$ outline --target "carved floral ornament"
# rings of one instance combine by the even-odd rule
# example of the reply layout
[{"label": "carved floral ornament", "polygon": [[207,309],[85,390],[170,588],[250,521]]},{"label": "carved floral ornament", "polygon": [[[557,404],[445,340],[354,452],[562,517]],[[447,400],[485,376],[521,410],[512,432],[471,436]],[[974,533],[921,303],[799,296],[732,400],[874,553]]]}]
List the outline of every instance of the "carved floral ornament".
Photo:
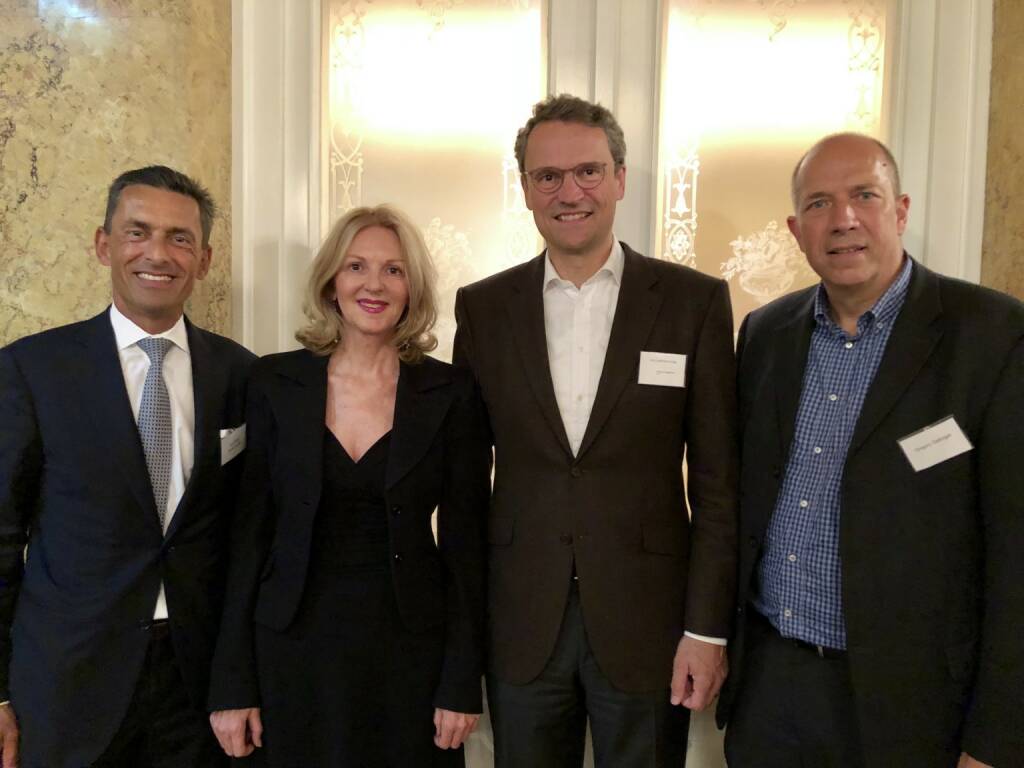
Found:
[{"label": "carved floral ornament", "polygon": [[762,305],[780,296],[796,283],[806,283],[816,278],[794,238],[787,228],[780,228],[777,221],[771,220],[762,231],[734,239],[730,244],[734,256],[721,264],[721,274],[727,281],[737,277],[741,288]]}]

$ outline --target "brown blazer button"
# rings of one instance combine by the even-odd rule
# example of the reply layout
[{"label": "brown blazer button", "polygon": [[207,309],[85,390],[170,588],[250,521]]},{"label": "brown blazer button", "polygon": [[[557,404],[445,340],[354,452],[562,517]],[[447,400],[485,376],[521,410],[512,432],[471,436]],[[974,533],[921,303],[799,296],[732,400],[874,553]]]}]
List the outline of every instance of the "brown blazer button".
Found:
[{"label": "brown blazer button", "polygon": [[396,563],[400,563],[402,560],[402,555],[399,553],[394,553],[393,558]]},{"label": "brown blazer button", "polygon": [[752,536],[750,536],[748,540],[750,547],[756,549],[758,546],[758,541],[756,537]]},{"label": "brown blazer button", "polygon": [[578,478],[582,476],[583,472],[579,467],[573,466],[570,471],[570,475],[574,478]]},{"label": "brown blazer button", "polygon": [[559,540],[564,545],[571,545],[573,542],[573,535],[566,533],[560,535]]},{"label": "brown blazer button", "polygon": [[401,515],[402,511],[402,507],[400,505],[396,505],[392,507],[392,513],[397,516]]}]

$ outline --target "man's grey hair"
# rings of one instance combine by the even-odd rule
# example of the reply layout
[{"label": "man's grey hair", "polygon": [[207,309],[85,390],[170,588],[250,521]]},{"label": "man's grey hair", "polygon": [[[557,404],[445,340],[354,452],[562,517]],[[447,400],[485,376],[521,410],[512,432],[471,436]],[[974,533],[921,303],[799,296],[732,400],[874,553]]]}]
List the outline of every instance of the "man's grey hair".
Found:
[{"label": "man's grey hair", "polygon": [[605,133],[616,170],[624,166],[626,151],[624,134],[613,114],[605,107],[597,103],[593,103],[569,94],[560,94],[548,98],[534,105],[531,118],[527,122],[518,132],[515,143],[515,154],[520,173],[525,173],[525,157],[527,142],[530,134],[537,125],[544,122],[559,121],[601,128]]}]

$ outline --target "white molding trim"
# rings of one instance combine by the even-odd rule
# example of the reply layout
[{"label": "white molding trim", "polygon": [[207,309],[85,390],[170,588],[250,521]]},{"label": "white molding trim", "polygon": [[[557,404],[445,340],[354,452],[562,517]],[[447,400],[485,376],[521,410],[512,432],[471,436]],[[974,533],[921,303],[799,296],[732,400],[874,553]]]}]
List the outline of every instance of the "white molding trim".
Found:
[{"label": "white molding trim", "polygon": [[234,60],[232,70],[233,106],[232,217],[233,221],[232,330],[236,339],[260,355],[296,347],[293,335],[301,320],[301,302],[307,267],[319,243],[321,222],[320,83],[321,6],[318,0],[232,0]]},{"label": "white molding trim", "polygon": [[939,272],[975,282],[979,281],[984,218],[992,38],[993,0],[970,0],[941,4],[936,0],[904,0],[901,7],[898,50],[894,51],[896,79],[893,90],[891,143],[902,170],[903,188],[911,197],[911,215],[904,241],[908,251]]}]

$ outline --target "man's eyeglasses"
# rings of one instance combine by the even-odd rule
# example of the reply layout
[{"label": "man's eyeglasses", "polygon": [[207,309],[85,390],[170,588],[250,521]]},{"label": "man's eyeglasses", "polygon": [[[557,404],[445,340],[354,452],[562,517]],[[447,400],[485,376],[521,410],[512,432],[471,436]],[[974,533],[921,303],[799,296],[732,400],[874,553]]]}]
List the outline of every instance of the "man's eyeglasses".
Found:
[{"label": "man's eyeglasses", "polygon": [[583,189],[592,189],[596,187],[604,180],[607,164],[603,162],[586,162],[569,169],[563,169],[547,167],[524,172],[524,174],[537,191],[546,194],[554,193],[560,189],[567,173],[571,173],[577,185]]}]

